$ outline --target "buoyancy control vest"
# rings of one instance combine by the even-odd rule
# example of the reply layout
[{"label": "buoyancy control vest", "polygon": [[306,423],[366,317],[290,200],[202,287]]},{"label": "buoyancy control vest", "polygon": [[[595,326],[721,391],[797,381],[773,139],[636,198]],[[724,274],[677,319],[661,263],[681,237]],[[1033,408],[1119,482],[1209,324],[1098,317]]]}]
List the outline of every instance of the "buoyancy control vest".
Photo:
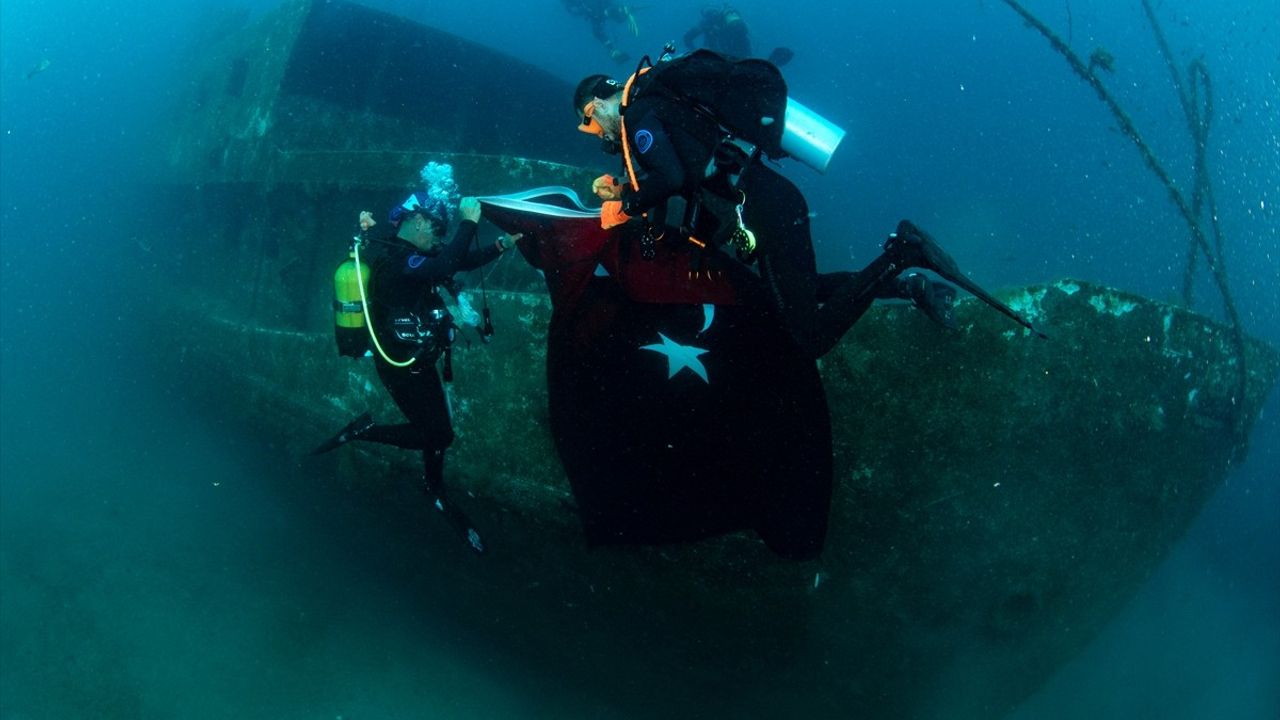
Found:
[{"label": "buoyancy control vest", "polygon": [[[399,367],[407,367],[420,360],[432,364],[443,354],[446,360],[445,375],[449,380],[452,345],[456,337],[457,326],[435,283],[423,286],[421,281],[398,281],[394,272],[388,272],[386,255],[372,269],[359,252],[365,238],[356,236],[347,260],[337,266],[334,276],[335,333],[339,355],[358,358],[371,354],[375,350],[387,363]],[[409,355],[403,360],[388,354],[385,345],[389,340]],[[381,284],[376,279],[379,275],[384,279]],[[449,286],[452,295],[457,291]]]},{"label": "buoyancy control vest", "polygon": [[434,288],[430,291],[424,293],[422,301],[412,308],[403,307],[390,309],[386,319],[391,335],[402,345],[420,348],[424,360],[433,361],[452,344],[455,338],[456,325],[442,298]]},{"label": "buoyancy control vest", "polygon": [[454,319],[440,293],[442,286],[455,294],[447,280],[408,277],[401,273],[407,248],[392,245],[373,261],[370,302],[370,320],[383,348],[392,354],[387,359],[407,356],[427,364],[434,363],[443,353],[447,356],[457,331]]},{"label": "buoyancy control vest", "polygon": [[670,44],[658,62],[650,64],[646,56],[626,83],[622,100],[623,130],[621,144],[627,170],[633,189],[639,189],[632,161],[631,139],[625,131],[626,109],[637,99],[647,94],[660,94],[690,109],[720,129],[724,143],[749,144],[751,159],[764,155],[776,161],[789,156],[823,173],[844,137],[845,131],[789,96],[786,82],[777,66],[765,59],[735,59],[704,49],[674,56]]},{"label": "buoyancy control vest", "polygon": [[[742,223],[742,195],[736,190],[741,175],[762,155],[777,159],[788,156],[783,147],[785,120],[789,105],[786,83],[777,67],[763,59],[732,59],[704,48],[678,57],[665,53],[657,63],[645,67],[645,60],[625,84],[622,99],[622,122],[621,143],[628,180],[634,192],[640,190],[640,178],[635,168],[632,138],[626,126],[627,112],[637,101],[654,96],[677,105],[705,128],[693,134],[714,138],[706,149],[710,162],[702,173],[697,192],[688,201],[681,225],[682,235],[700,247],[731,241],[742,259],[747,259],[755,248],[754,234]],[[718,229],[712,238],[703,234],[704,206],[718,217],[710,226]],[[642,239],[646,258],[654,257],[652,231]]]},{"label": "buoyancy control vest", "polygon": [[709,121],[718,124],[726,136],[750,143],[772,159],[787,157],[782,145],[788,100],[786,83],[777,67],[765,60],[751,58],[735,60],[704,48],[683,55],[666,57],[649,67],[640,69],[628,80],[622,102],[624,109],[642,95],[660,93],[692,109]]}]

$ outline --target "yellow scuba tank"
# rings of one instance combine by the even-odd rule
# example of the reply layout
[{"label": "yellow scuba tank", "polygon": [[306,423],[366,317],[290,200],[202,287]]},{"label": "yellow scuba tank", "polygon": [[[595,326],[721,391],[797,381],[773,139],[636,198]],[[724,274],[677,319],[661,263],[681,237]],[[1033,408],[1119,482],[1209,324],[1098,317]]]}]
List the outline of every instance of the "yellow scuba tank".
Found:
[{"label": "yellow scuba tank", "polygon": [[[358,259],[354,244],[348,258],[337,267],[334,276],[334,321],[337,346],[339,355],[358,358],[364,356],[369,350],[369,335],[366,326],[362,295],[367,294],[370,271],[369,266]],[[360,287],[363,279],[364,288]]]}]

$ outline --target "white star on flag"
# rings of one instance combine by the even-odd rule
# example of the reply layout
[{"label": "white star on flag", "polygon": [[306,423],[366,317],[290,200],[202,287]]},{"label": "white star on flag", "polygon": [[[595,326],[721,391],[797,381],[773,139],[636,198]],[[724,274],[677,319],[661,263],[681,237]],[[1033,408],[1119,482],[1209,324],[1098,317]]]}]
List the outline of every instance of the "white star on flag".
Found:
[{"label": "white star on flag", "polygon": [[666,355],[669,361],[669,372],[668,379],[670,379],[683,369],[687,368],[703,380],[709,384],[707,372],[705,366],[697,357],[709,351],[692,346],[681,345],[671,340],[661,333],[658,334],[663,343],[643,346],[640,349],[648,350]]}]

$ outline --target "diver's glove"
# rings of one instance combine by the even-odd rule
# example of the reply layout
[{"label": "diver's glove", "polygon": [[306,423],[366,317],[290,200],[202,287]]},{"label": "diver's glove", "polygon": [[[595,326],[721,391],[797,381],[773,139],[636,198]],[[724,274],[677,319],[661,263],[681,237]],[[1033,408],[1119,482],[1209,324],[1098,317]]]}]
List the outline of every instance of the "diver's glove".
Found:
[{"label": "diver's glove", "polygon": [[625,223],[631,218],[622,210],[622,202],[619,200],[608,200],[603,203],[601,207],[601,227],[604,229],[610,229]]},{"label": "diver's glove", "polygon": [[592,192],[603,201],[621,200],[622,187],[614,177],[608,173],[595,179],[592,184]]}]

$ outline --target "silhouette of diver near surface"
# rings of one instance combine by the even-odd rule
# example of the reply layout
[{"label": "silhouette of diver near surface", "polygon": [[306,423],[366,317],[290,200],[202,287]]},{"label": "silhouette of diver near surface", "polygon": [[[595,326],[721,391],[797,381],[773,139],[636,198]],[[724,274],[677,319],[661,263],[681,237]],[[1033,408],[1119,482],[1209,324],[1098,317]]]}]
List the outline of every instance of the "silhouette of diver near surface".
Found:
[{"label": "silhouette of diver near surface", "polygon": [[606,27],[609,22],[625,23],[633,37],[638,35],[638,28],[631,8],[614,0],[563,0],[563,4],[570,14],[585,18],[590,25],[593,36],[609,53],[612,60],[620,64],[629,62],[630,56],[618,48]]},{"label": "silhouette of diver near surface", "polygon": [[[752,57],[752,49],[749,30],[739,11],[727,4],[719,6],[709,6],[703,8],[698,24],[686,31],[683,37],[683,43],[686,49],[691,50],[701,47],[726,55],[738,58]],[[789,48],[780,47],[774,49],[769,55],[768,60],[778,66],[784,65],[791,60],[794,54]]]},{"label": "silhouette of diver near surface", "polygon": [[29,69],[26,74],[26,79],[29,80],[42,73],[50,67],[52,63],[48,58],[41,58],[41,60]]}]

